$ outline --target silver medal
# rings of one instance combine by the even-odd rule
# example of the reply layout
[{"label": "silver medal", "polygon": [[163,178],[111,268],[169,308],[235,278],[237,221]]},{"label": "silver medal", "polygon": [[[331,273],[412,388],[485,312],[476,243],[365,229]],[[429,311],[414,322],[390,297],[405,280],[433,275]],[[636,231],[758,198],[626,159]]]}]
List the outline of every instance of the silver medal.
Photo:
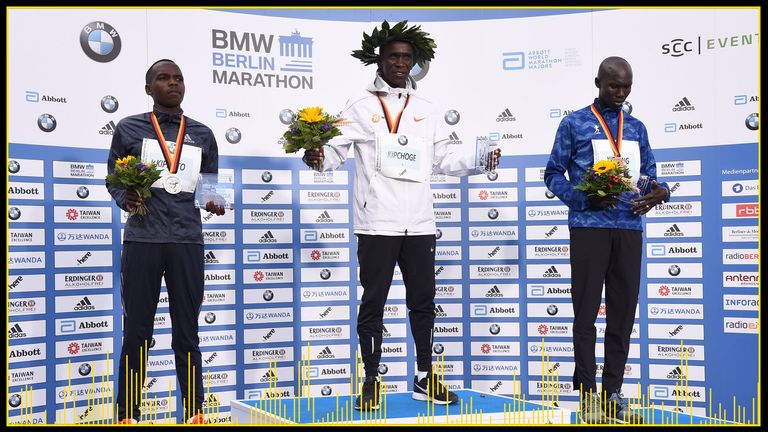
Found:
[{"label": "silver medal", "polygon": [[174,175],[168,175],[164,181],[164,188],[168,193],[173,194],[178,194],[182,189],[182,180],[178,176]]}]

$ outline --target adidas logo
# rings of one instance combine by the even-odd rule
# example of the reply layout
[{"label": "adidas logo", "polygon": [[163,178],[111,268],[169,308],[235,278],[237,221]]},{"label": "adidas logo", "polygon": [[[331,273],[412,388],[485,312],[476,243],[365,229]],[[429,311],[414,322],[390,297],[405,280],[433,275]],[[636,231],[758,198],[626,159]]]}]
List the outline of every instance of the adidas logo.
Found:
[{"label": "adidas logo", "polygon": [[516,119],[512,114],[509,109],[510,108],[506,108],[497,118],[496,121],[499,122],[512,121],[516,121]]},{"label": "adidas logo", "polygon": [[676,379],[683,378],[683,372],[680,366],[678,366],[668,373],[667,378],[668,378]]},{"label": "adidas logo", "polygon": [[9,339],[14,338],[23,338],[27,336],[27,335],[23,330],[17,322],[14,326],[9,329],[8,333],[8,337]]},{"label": "adidas logo", "polygon": [[435,310],[436,317],[446,317],[447,315],[447,314],[444,310],[441,305],[436,305]]},{"label": "adidas logo", "polygon": [[273,371],[273,370],[270,369],[264,374],[260,380],[262,382],[273,382],[277,381],[277,379]]},{"label": "adidas logo", "polygon": [[665,237],[675,237],[684,236],[684,233],[678,228],[677,224],[673,224],[664,234]]},{"label": "adidas logo", "polygon": [[95,310],[96,308],[92,304],[88,298],[89,297],[84,297],[74,308],[75,311],[82,311]]},{"label": "adidas logo", "polygon": [[677,103],[673,108],[672,110],[673,112],[686,111],[691,111],[695,110],[695,108],[685,96],[684,98]]},{"label": "adidas logo", "polygon": [[330,359],[335,358],[329,346],[327,346],[317,355],[317,359]]},{"label": "adidas logo", "polygon": [[456,132],[455,131],[451,133],[448,138],[448,144],[461,144],[462,142]]},{"label": "adidas logo", "polygon": [[503,295],[500,290],[495,284],[491,289],[489,289],[485,296],[488,297],[503,297]]},{"label": "adidas logo", "polygon": [[543,277],[559,277],[560,275],[555,266],[553,265],[544,272]]},{"label": "adidas logo", "polygon": [[189,134],[185,134],[183,141],[186,145],[188,143],[191,144],[195,144],[195,141],[191,138]]},{"label": "adidas logo", "polygon": [[104,126],[103,126],[99,132],[99,134],[106,135],[113,135],[116,127],[114,121],[110,121]]},{"label": "adidas logo", "polygon": [[260,243],[276,243],[277,241],[271,231],[267,231],[259,240]]},{"label": "adidas logo", "polygon": [[218,258],[214,255],[213,251],[209,251],[206,255],[205,253],[204,262],[207,264],[213,264],[218,263]]},{"label": "adidas logo", "polygon": [[333,220],[330,216],[327,210],[322,212],[320,216],[317,218],[316,222],[321,223],[325,222],[325,223],[329,222],[333,222]]},{"label": "adidas logo", "polygon": [[10,330],[9,328],[9,333],[18,333],[22,332],[22,330],[19,324],[17,322]]},{"label": "adidas logo", "polygon": [[383,324],[382,326],[382,333],[383,337],[390,337],[392,336],[390,332],[388,330]]}]

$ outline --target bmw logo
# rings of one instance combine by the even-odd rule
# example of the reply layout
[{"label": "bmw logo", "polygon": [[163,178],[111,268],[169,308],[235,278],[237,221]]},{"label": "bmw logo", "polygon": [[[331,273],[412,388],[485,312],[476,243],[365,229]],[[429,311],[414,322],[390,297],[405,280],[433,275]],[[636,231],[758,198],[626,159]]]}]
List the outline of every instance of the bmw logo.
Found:
[{"label": "bmw logo", "polygon": [[438,355],[443,353],[444,351],[444,346],[440,343],[435,343],[433,347],[433,352]]},{"label": "bmw logo", "polygon": [[551,316],[553,316],[557,314],[558,313],[558,309],[556,305],[552,304],[547,307],[547,313]]},{"label": "bmw logo", "polygon": [[498,176],[498,173],[495,171],[491,171],[487,173],[487,178],[490,180],[488,181],[493,181],[497,180]]},{"label": "bmw logo", "polygon": [[488,211],[488,215],[489,219],[494,220],[498,218],[499,214],[500,213],[496,210],[498,209],[491,209]]},{"label": "bmw logo", "polygon": [[79,198],[84,199],[88,197],[89,195],[89,191],[87,187],[85,186],[79,186],[76,193]]},{"label": "bmw logo", "polygon": [[331,387],[327,385],[326,385],[321,388],[321,393],[323,396],[327,396],[331,395],[332,391]]},{"label": "bmw logo", "polygon": [[555,197],[555,194],[551,192],[551,191],[547,189],[545,192],[545,196],[549,199],[551,199]]},{"label": "bmw logo", "polygon": [[388,371],[388,366],[385,364],[380,364],[380,366],[378,368],[378,373],[382,375],[385,375]]},{"label": "bmw logo", "polygon": [[149,347],[152,348],[156,345],[156,340],[153,338],[152,338],[149,344]]},{"label": "bmw logo", "polygon": [[225,133],[225,137],[228,142],[232,144],[236,144],[241,140],[242,136],[241,132],[236,128],[233,127],[228,129]]},{"label": "bmw logo", "polygon": [[436,239],[440,239],[442,236],[442,232],[439,228],[437,229],[436,230],[436,236],[435,234]]},{"label": "bmw logo", "polygon": [[500,326],[497,324],[492,324],[489,328],[490,333],[494,335],[496,335],[500,333]]},{"label": "bmw logo", "polygon": [[458,111],[454,110],[450,110],[445,113],[444,118],[445,122],[450,125],[455,125],[459,122],[460,118],[460,115]]},{"label": "bmw logo", "polygon": [[21,216],[21,211],[16,207],[11,207],[9,208],[8,217],[12,220],[18,220]]},{"label": "bmw logo", "polygon": [[274,297],[274,293],[270,290],[266,290],[263,294],[263,299],[266,301],[271,301]]},{"label": "bmw logo", "polygon": [[114,96],[108,95],[102,98],[100,104],[102,110],[108,113],[112,113],[116,112],[119,106],[118,100]]},{"label": "bmw logo", "polygon": [[86,376],[90,374],[92,367],[87,363],[82,363],[78,369],[78,373],[82,376]]},{"label": "bmw logo", "polygon": [[44,132],[51,132],[57,127],[57,122],[55,118],[50,114],[45,113],[39,116],[37,122],[39,128]]},{"label": "bmw logo", "polygon": [[212,312],[208,312],[205,316],[205,322],[209,324],[212,324],[216,319],[216,315]]},{"label": "bmw logo", "polygon": [[424,78],[428,72],[430,61],[425,61],[423,65],[415,64],[414,65],[410,72],[410,76],[416,81],[418,81]]},{"label": "bmw logo", "polygon": [[668,272],[671,276],[677,276],[680,274],[681,270],[681,269],[678,265],[674,265],[674,264],[669,267]]},{"label": "bmw logo", "polygon": [[758,130],[759,128],[759,114],[757,113],[752,113],[746,118],[745,123],[746,127],[750,130]]},{"label": "bmw logo", "polygon": [[404,135],[400,135],[398,138],[398,143],[403,146],[407,145],[408,144],[408,140],[406,136]]},{"label": "bmw logo", "polygon": [[292,122],[294,115],[293,111],[289,109],[282,109],[279,114],[279,118],[280,122],[286,125],[288,125]]},{"label": "bmw logo", "polygon": [[327,280],[331,277],[331,273],[330,270],[326,269],[324,269],[320,272],[320,276],[323,280]]},{"label": "bmw logo", "polygon": [[98,62],[104,63],[112,61],[119,55],[121,48],[121,40],[119,35],[115,28],[104,22],[91,22],[84,26],[80,34],[80,45],[86,55],[91,59]]},{"label": "bmw logo", "polygon": [[20,164],[15,160],[10,160],[8,165],[8,169],[9,173],[14,174],[19,172],[20,170]]},{"label": "bmw logo", "polygon": [[624,101],[621,108],[624,113],[628,115],[631,114],[633,109],[632,104],[626,101]]},{"label": "bmw logo", "polygon": [[57,238],[58,240],[64,242],[62,241],[66,240],[67,235],[63,232],[59,232],[57,235]]},{"label": "bmw logo", "polygon": [[17,393],[18,394],[13,394],[9,399],[9,403],[10,407],[15,408],[19,407],[21,404],[21,398],[19,394]]},{"label": "bmw logo", "polygon": [[261,178],[263,182],[268,183],[273,179],[273,176],[271,172],[267,171],[266,170],[263,174],[262,172]]}]

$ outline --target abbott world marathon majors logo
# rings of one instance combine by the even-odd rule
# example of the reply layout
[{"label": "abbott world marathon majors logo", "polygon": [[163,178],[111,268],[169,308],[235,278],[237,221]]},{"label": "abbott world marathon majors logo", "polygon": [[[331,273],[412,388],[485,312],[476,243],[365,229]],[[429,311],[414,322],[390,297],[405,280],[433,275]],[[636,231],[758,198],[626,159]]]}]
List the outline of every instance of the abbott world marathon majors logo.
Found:
[{"label": "abbott world marathon majors logo", "polygon": [[216,84],[265,88],[290,89],[314,89],[313,63],[315,44],[314,39],[296,30],[286,35],[281,35],[247,32],[225,29],[211,29],[212,68],[212,82]]},{"label": "abbott world marathon majors logo", "polygon": [[99,21],[95,21],[87,24],[83,27],[80,33],[80,44],[83,51],[89,58],[97,62],[104,63],[112,61],[120,54],[121,48],[121,41],[120,36],[116,29],[107,23]]}]

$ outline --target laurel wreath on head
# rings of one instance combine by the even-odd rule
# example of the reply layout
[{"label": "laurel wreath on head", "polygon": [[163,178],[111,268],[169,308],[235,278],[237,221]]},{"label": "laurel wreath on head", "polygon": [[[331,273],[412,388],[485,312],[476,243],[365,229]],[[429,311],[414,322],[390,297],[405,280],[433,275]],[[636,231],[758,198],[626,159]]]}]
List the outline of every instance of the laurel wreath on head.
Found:
[{"label": "laurel wreath on head", "polygon": [[375,64],[379,59],[379,55],[375,50],[393,41],[404,41],[409,43],[413,46],[414,52],[414,62],[423,68],[425,62],[432,60],[434,57],[435,41],[429,37],[429,33],[422,31],[420,25],[415,25],[411,27],[407,27],[407,20],[398,23],[390,28],[389,23],[385,20],[381,25],[381,30],[375,27],[370,35],[363,32],[362,49],[353,51],[352,56],[360,60],[365,65]]}]

